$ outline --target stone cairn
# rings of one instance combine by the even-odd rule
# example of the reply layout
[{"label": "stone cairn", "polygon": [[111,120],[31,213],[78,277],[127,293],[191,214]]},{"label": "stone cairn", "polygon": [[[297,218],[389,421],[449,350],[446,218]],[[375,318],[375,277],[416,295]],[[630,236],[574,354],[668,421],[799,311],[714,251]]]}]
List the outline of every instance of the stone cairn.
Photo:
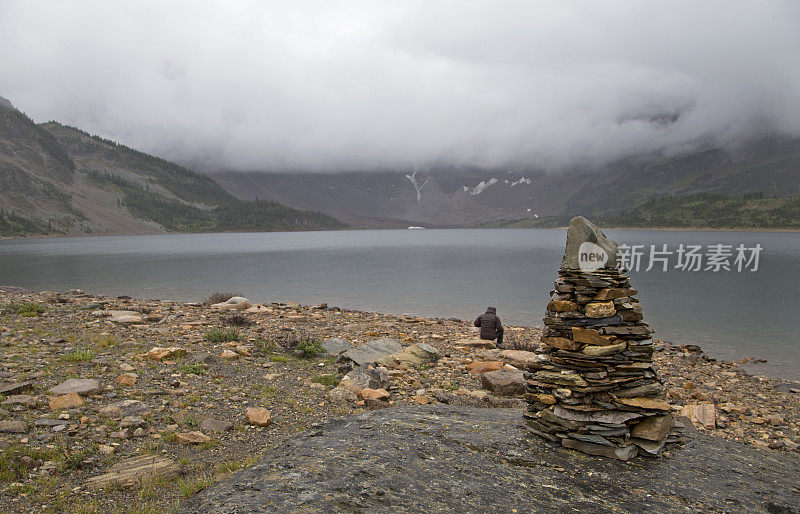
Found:
[{"label": "stone cairn", "polygon": [[528,411],[525,415],[529,431],[546,439],[588,454],[628,460],[643,450],[644,455],[659,456],[667,443],[679,441],[682,427],[674,418],[662,385],[652,367],[653,344],[649,325],[643,322],[642,309],[628,278],[618,264],[618,245],[582,216],[571,219],[568,230],[566,250],[544,322],[540,361],[526,373]]}]

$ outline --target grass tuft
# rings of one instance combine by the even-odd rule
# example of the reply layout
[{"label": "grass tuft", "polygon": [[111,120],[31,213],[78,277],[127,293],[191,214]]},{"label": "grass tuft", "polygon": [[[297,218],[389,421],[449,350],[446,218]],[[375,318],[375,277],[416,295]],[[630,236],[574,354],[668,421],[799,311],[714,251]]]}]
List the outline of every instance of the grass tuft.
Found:
[{"label": "grass tuft", "polygon": [[205,337],[208,342],[218,343],[234,341],[238,341],[240,336],[238,331],[234,329],[213,329],[206,333]]},{"label": "grass tuft", "polygon": [[236,296],[241,296],[241,293],[229,292],[215,292],[205,299],[203,303],[206,305],[211,305],[224,302]]},{"label": "grass tuft", "polygon": [[236,313],[226,317],[222,318],[222,321],[228,325],[242,327],[253,325],[255,322],[250,319],[245,315],[240,313]]},{"label": "grass tuft", "polygon": [[179,371],[185,374],[192,374],[200,376],[205,375],[207,372],[205,368],[202,364],[197,363],[195,364],[184,364],[178,367],[178,371]]},{"label": "grass tuft", "polygon": [[312,381],[327,386],[333,386],[337,384],[339,380],[337,374],[325,374],[323,375],[315,375],[312,377]]},{"label": "grass tuft", "polygon": [[61,360],[65,362],[88,362],[92,360],[96,355],[92,350],[84,349],[77,349],[79,350],[74,350],[62,356]]}]

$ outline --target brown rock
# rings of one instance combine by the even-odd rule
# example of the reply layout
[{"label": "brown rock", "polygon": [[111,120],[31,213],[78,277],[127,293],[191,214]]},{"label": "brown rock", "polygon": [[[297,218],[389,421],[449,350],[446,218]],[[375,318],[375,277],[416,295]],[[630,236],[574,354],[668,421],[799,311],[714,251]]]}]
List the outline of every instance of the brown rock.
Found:
[{"label": "brown rock", "polygon": [[526,395],[526,399],[531,399],[539,402],[546,405],[553,405],[557,403],[556,399],[553,395],[547,394],[530,393],[532,394]]},{"label": "brown rock", "polygon": [[177,347],[171,347],[165,348],[159,347],[155,347],[142,356],[148,359],[158,361],[169,360],[185,356],[187,352],[185,348]]},{"label": "brown rock", "polygon": [[524,370],[537,363],[542,359],[534,352],[519,350],[502,350],[498,355],[499,359],[504,362],[519,369]]},{"label": "brown rock", "polygon": [[716,425],[716,416],[714,403],[704,403],[702,404],[692,404],[684,406],[681,410],[681,415],[690,419],[693,423],[702,425],[709,428],[714,428]]},{"label": "brown rock", "polygon": [[772,414],[766,416],[766,420],[770,425],[774,425],[776,426],[785,424],[785,421],[783,417],[779,415]]},{"label": "brown rock", "polygon": [[220,358],[227,360],[235,360],[239,359],[240,355],[232,350],[226,349],[220,354]]},{"label": "brown rock", "polygon": [[384,389],[375,389],[365,388],[358,392],[358,397],[364,400],[387,400],[390,396],[389,392]]},{"label": "brown rock", "polygon": [[572,335],[574,341],[598,346],[605,346],[613,344],[615,339],[613,336],[602,335],[598,330],[588,328],[572,327]]},{"label": "brown rock", "polygon": [[605,288],[598,291],[594,298],[596,300],[601,301],[612,300],[627,297],[636,294],[635,290],[619,288]]},{"label": "brown rock", "polygon": [[189,444],[199,444],[207,442],[213,439],[199,431],[191,431],[189,432],[176,432],[175,434],[176,442],[186,445]]},{"label": "brown rock", "polygon": [[573,351],[579,350],[582,346],[582,344],[571,339],[560,337],[543,337],[542,342],[546,345],[559,349]]},{"label": "brown rock", "polygon": [[542,370],[537,372],[533,375],[536,380],[550,384],[557,385],[580,387],[588,387],[589,384],[579,375],[575,373],[564,374],[556,372]]},{"label": "brown rock", "polygon": [[430,404],[433,402],[433,398],[423,395],[416,395],[412,397],[412,399],[416,405],[423,405]]},{"label": "brown rock", "polygon": [[478,361],[467,365],[467,369],[471,374],[476,375],[482,374],[491,371],[495,371],[503,368],[504,363],[499,361]]},{"label": "brown rock", "polygon": [[122,386],[132,386],[136,384],[138,380],[137,375],[133,373],[123,373],[115,378],[114,382]]},{"label": "brown rock", "polygon": [[606,302],[594,302],[588,303],[585,307],[585,315],[590,318],[604,318],[613,316],[616,312],[613,302],[610,301]]},{"label": "brown rock", "polygon": [[612,354],[624,351],[627,347],[627,343],[624,341],[616,344],[605,346],[600,346],[588,345],[584,347],[581,351],[582,354],[593,356],[603,356]]},{"label": "brown rock", "polygon": [[77,393],[73,392],[68,394],[59,396],[52,396],[48,397],[50,410],[55,411],[72,408],[80,407],[85,403],[82,397]]},{"label": "brown rock", "polygon": [[615,402],[619,404],[640,409],[670,411],[671,409],[670,404],[663,400],[641,397],[636,398],[616,398]]},{"label": "brown rock", "polygon": [[551,300],[547,306],[547,310],[553,312],[570,312],[577,311],[578,307],[577,303],[571,301],[557,300]]},{"label": "brown rock", "polygon": [[15,433],[20,434],[27,433],[29,429],[28,424],[23,421],[19,420],[0,420],[0,433]]},{"label": "brown rock", "polygon": [[261,407],[248,407],[245,412],[245,415],[248,423],[252,425],[264,427],[270,425],[273,421],[270,411],[268,409]]},{"label": "brown rock", "polygon": [[674,418],[671,413],[664,416],[654,416],[646,418],[635,425],[630,434],[635,437],[652,441],[663,441],[669,433],[674,424]]}]

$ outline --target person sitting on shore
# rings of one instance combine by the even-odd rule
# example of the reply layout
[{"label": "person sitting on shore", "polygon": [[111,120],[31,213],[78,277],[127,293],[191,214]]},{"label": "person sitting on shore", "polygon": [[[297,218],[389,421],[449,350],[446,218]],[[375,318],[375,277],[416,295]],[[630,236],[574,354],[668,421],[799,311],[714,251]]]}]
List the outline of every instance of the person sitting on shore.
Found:
[{"label": "person sitting on shore", "polygon": [[498,348],[502,348],[503,342],[503,334],[504,330],[499,317],[496,314],[496,308],[492,306],[488,306],[484,314],[480,315],[474,322],[474,326],[480,327],[480,338],[486,340],[492,340],[497,339],[496,345]]}]

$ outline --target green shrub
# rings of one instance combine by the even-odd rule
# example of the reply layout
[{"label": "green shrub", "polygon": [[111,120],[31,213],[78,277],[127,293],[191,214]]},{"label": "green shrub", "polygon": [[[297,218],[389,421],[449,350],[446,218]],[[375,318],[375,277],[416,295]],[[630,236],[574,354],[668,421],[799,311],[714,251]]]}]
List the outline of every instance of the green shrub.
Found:
[{"label": "green shrub", "polygon": [[323,375],[316,375],[312,377],[312,381],[327,386],[333,386],[337,384],[339,380],[337,375],[333,374],[327,374]]},{"label": "green shrub", "polygon": [[316,357],[325,353],[325,350],[322,344],[319,340],[304,339],[299,341],[298,342],[296,348],[301,353],[303,358],[312,358]]},{"label": "green shrub", "polygon": [[200,376],[206,374],[206,370],[202,364],[196,363],[198,364],[184,364],[178,367],[179,371],[185,374],[192,374]]},{"label": "green shrub", "polygon": [[217,343],[234,341],[238,341],[240,336],[238,331],[234,329],[211,329],[205,336],[206,340],[210,342]]},{"label": "green shrub", "polygon": [[24,317],[36,317],[44,313],[45,311],[44,307],[37,303],[33,302],[28,302],[20,303],[12,302],[7,305],[7,310],[18,314]]},{"label": "green shrub", "polygon": [[277,345],[272,341],[268,341],[263,339],[259,339],[255,341],[254,345],[257,350],[258,351],[264,354],[271,354],[277,351]]},{"label": "green shrub", "polygon": [[79,350],[74,350],[62,356],[61,359],[66,362],[88,362],[92,360],[96,354],[92,350],[84,349],[77,349]]}]

